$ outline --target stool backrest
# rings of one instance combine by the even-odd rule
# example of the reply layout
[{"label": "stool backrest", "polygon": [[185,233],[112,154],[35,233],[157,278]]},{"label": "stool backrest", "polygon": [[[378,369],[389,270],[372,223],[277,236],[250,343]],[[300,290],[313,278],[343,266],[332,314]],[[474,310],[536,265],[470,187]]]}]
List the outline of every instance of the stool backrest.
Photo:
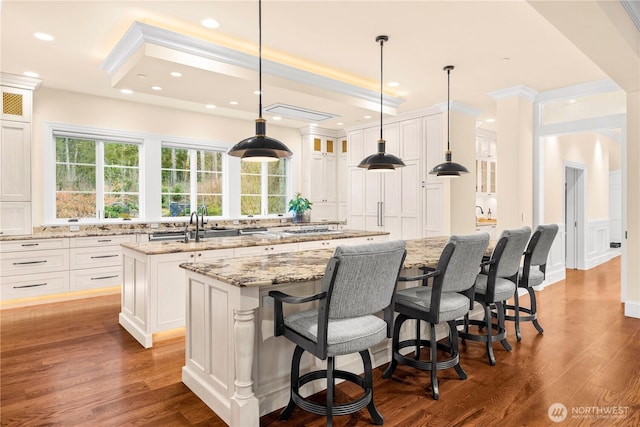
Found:
[{"label": "stool backrest", "polygon": [[337,266],[333,280],[323,280],[323,289],[328,295],[326,302],[329,312],[329,318],[333,319],[358,317],[378,312],[388,307],[391,303],[398,277],[402,268],[406,254],[405,241],[392,241],[386,242],[349,246],[340,246],[335,249],[334,257],[337,261]]},{"label": "stool backrest", "polygon": [[[546,265],[549,252],[559,228],[557,224],[550,224],[548,225],[539,225],[536,229],[527,249],[527,252],[531,253],[530,258],[531,256],[530,266],[539,266]],[[539,233],[539,237],[535,235]]]},{"label": "stool backrest", "polygon": [[499,255],[498,250],[499,244],[494,251],[492,258],[499,256],[497,263],[496,277],[509,278],[514,277],[518,273],[523,254],[531,235],[531,229],[527,226],[517,229],[505,230],[501,233],[499,241],[506,238],[506,245]]},{"label": "stool backrest", "polygon": [[440,258],[437,269],[443,273],[436,277],[434,281],[434,293],[439,287],[441,292],[462,292],[467,290],[473,286],[480,267],[483,255],[489,243],[489,233],[478,233],[469,235],[455,235],[451,236]]}]

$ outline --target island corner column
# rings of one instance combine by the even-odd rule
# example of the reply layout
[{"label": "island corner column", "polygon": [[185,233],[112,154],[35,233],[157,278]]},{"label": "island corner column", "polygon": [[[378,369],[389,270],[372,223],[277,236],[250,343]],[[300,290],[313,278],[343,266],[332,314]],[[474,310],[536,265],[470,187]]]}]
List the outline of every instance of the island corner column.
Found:
[{"label": "island corner column", "polygon": [[235,375],[234,384],[234,393],[230,400],[231,426],[251,426],[260,427],[260,414],[259,401],[255,394],[253,389],[252,370],[254,362],[256,333],[256,311],[259,305],[259,287],[240,287],[240,297],[237,308],[234,308],[234,323],[233,327]]}]

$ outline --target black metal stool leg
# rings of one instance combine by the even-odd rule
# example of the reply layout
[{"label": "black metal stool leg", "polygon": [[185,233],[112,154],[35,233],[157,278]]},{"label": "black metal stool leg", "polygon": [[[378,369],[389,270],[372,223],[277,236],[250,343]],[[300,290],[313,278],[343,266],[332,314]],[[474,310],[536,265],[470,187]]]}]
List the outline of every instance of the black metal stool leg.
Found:
[{"label": "black metal stool leg", "polygon": [[294,393],[298,395],[299,387],[299,370],[301,357],[304,351],[300,346],[296,346],[292,358],[291,378],[290,391],[290,399],[286,407],[282,411],[280,415],[280,420],[285,421],[290,417],[294,410],[296,405],[293,399]]},{"label": "black metal stool leg", "polygon": [[520,313],[518,288],[516,288],[516,290],[514,294],[514,316],[515,330],[517,341],[521,341],[522,337],[521,338],[520,325],[520,316],[519,311]]},{"label": "black metal stool leg", "polygon": [[381,414],[380,414],[375,406],[373,392],[373,378],[372,365],[368,349],[360,352],[361,357],[363,362],[364,372],[364,384],[365,394],[370,392],[371,399],[367,407],[367,408],[372,419],[375,425],[383,425],[384,420]]},{"label": "black metal stool leg", "polygon": [[430,345],[431,371],[431,381],[432,385],[433,397],[435,400],[439,400],[439,392],[437,376],[437,340],[436,336],[435,325],[429,322],[429,336],[431,344]]},{"label": "black metal stool leg", "polygon": [[537,317],[537,304],[536,299],[535,292],[533,288],[530,287],[526,289],[529,291],[531,305],[530,306],[531,310],[531,314],[535,317],[532,321],[532,322],[534,326],[541,335],[544,331],[543,329],[538,322]]}]

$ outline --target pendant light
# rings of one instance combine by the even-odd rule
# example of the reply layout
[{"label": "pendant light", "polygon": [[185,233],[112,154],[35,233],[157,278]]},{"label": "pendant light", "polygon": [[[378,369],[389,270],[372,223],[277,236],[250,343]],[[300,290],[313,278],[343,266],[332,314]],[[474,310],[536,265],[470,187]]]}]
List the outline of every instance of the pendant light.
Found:
[{"label": "pendant light", "polygon": [[453,65],[448,65],[443,68],[443,70],[447,71],[448,89],[447,96],[447,150],[445,154],[445,162],[435,166],[429,173],[437,175],[439,177],[458,177],[462,173],[468,173],[469,171],[463,165],[453,162],[452,161],[452,156],[450,148],[450,104],[450,74],[454,67]]},{"label": "pendant light", "polygon": [[262,35],[261,24],[262,20],[261,13],[261,0],[259,0],[259,117],[256,121],[256,135],[245,139],[237,143],[226,153],[231,156],[238,157],[245,161],[258,162],[274,162],[292,155],[292,153],[285,144],[275,139],[266,136],[266,120],[262,118]]},{"label": "pendant light", "polygon": [[381,172],[392,171],[397,168],[405,166],[404,162],[399,158],[391,154],[385,153],[386,142],[383,138],[383,46],[384,42],[388,41],[388,36],[384,35],[380,35],[375,39],[380,45],[381,58],[380,65],[380,138],[378,141],[378,152],[363,159],[357,167],[368,169],[370,171],[376,171]]}]

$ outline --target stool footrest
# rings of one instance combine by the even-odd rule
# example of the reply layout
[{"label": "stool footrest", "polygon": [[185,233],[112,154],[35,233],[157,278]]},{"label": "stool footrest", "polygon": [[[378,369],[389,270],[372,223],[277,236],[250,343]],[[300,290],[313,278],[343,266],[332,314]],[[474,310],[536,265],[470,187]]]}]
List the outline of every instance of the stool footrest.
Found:
[{"label": "stool footrest", "polygon": [[[363,388],[364,394],[361,398],[347,403],[332,406],[332,415],[347,415],[357,412],[366,407],[371,402],[372,396],[372,389],[366,389],[363,378],[350,372],[338,370],[334,370],[334,377],[339,378],[354,383]],[[313,402],[303,397],[296,391],[292,391],[292,398],[297,406],[306,411],[318,415],[327,415],[327,408],[325,405]],[[327,378],[327,370],[318,370],[302,375],[299,379],[300,386],[312,381]]]}]

